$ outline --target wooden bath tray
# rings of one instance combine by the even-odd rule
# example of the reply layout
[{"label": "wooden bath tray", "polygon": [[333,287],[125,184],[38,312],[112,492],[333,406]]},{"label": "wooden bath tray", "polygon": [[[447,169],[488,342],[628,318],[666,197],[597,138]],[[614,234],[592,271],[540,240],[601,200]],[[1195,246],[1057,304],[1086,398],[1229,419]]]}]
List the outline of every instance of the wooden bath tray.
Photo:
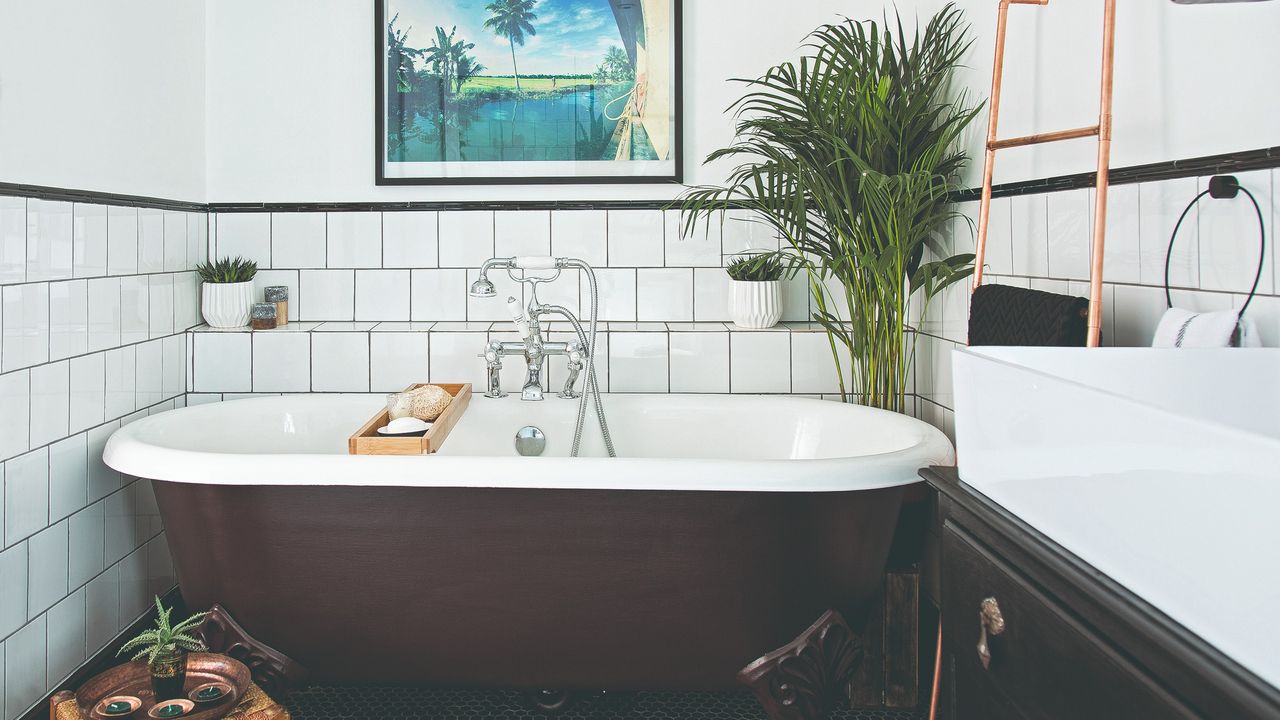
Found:
[{"label": "wooden bath tray", "polygon": [[[379,434],[378,429],[386,426],[390,420],[388,410],[384,408],[349,438],[349,455],[418,455],[438,452],[450,432],[462,416],[472,396],[472,384],[434,384],[452,395],[453,399],[441,415],[433,423],[425,435],[421,437],[387,437]],[[422,387],[426,384],[412,384],[404,392]]]},{"label": "wooden bath tray", "polygon": [[[216,702],[205,705],[197,704],[194,710],[182,716],[183,720],[215,720],[223,718],[239,706],[251,686],[250,672],[244,664],[227,656],[208,653],[192,653],[188,656],[183,698],[203,683],[222,682],[231,686],[232,692]],[[118,666],[96,676],[85,684],[74,696],[81,715],[92,720],[103,720],[108,717],[96,711],[96,706],[105,698],[116,696],[134,696],[142,701],[141,707],[126,718],[146,718],[148,711],[156,702],[151,686],[149,670],[147,664],[139,660]]]}]

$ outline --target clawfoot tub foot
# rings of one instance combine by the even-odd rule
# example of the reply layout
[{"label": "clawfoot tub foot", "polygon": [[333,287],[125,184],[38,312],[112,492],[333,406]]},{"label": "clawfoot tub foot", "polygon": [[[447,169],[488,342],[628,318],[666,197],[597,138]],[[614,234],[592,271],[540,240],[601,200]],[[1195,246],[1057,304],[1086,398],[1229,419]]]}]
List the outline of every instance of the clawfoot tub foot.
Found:
[{"label": "clawfoot tub foot", "polygon": [[824,717],[844,698],[855,670],[862,660],[863,654],[861,643],[838,612],[828,611],[794,641],[756,660],[738,673],[738,681],[751,689],[772,720],[817,720]]},{"label": "clawfoot tub foot", "polygon": [[304,684],[308,673],[305,668],[287,656],[255,639],[236,622],[227,610],[220,605],[214,604],[197,631],[211,652],[225,654],[245,664],[250,671],[254,682],[273,697],[278,693],[285,693]]}]

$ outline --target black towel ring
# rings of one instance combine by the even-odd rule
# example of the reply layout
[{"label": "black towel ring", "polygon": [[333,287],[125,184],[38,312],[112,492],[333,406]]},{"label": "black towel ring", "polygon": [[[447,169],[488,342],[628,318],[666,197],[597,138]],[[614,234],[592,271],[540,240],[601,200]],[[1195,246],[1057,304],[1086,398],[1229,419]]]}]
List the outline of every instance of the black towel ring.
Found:
[{"label": "black towel ring", "polygon": [[1176,224],[1169,242],[1166,258],[1164,279],[1167,307],[1173,308],[1170,285],[1170,271],[1172,252],[1177,235],[1183,223],[1190,212],[1203,197],[1210,195],[1216,199],[1232,199],[1238,196],[1239,192],[1244,192],[1251,202],[1255,210],[1259,224],[1260,236],[1260,249],[1258,266],[1253,285],[1245,302],[1236,316],[1241,319],[1257,293],[1265,263],[1265,223],[1259,203],[1251,192],[1240,184],[1235,176],[1216,176],[1210,179],[1209,189],[1201,192],[1189,203]]}]

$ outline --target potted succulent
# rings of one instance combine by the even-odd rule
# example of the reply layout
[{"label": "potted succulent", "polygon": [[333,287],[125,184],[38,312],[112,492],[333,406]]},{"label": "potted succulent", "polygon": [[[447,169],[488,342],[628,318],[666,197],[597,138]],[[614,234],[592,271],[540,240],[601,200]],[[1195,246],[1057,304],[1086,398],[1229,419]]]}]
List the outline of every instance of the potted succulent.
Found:
[{"label": "potted succulent", "polygon": [[206,648],[202,641],[189,633],[203,620],[207,613],[198,613],[175,625],[170,624],[171,608],[165,609],[158,596],[155,600],[157,615],[156,626],[144,632],[125,643],[117,654],[136,651],[132,660],[146,658],[150,672],[152,685],[157,702],[182,697],[185,680],[187,652],[204,652]]},{"label": "potted succulent", "polygon": [[200,263],[196,269],[203,283],[202,292],[202,314],[209,326],[216,328],[238,328],[248,324],[253,300],[254,279],[257,271],[256,263],[240,257],[225,257],[212,263]]},{"label": "potted succulent", "polygon": [[788,270],[788,262],[782,253],[767,252],[739,256],[730,261],[726,270],[730,278],[729,307],[730,318],[737,326],[750,329],[764,329],[772,327],[779,322],[783,314],[782,280]]}]

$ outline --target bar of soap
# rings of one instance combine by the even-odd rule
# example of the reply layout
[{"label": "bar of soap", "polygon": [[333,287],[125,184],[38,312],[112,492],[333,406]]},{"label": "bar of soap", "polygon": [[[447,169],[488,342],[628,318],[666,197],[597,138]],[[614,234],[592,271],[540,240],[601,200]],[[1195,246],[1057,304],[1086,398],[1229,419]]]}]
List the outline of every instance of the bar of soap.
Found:
[{"label": "bar of soap", "polygon": [[403,435],[412,433],[425,432],[430,428],[430,424],[414,417],[405,417],[390,421],[380,433],[392,435]]},{"label": "bar of soap", "polygon": [[401,393],[389,409],[391,418],[395,419],[411,417],[428,422],[433,422],[442,414],[452,400],[452,396],[442,388],[432,385],[427,385],[420,388]]}]

